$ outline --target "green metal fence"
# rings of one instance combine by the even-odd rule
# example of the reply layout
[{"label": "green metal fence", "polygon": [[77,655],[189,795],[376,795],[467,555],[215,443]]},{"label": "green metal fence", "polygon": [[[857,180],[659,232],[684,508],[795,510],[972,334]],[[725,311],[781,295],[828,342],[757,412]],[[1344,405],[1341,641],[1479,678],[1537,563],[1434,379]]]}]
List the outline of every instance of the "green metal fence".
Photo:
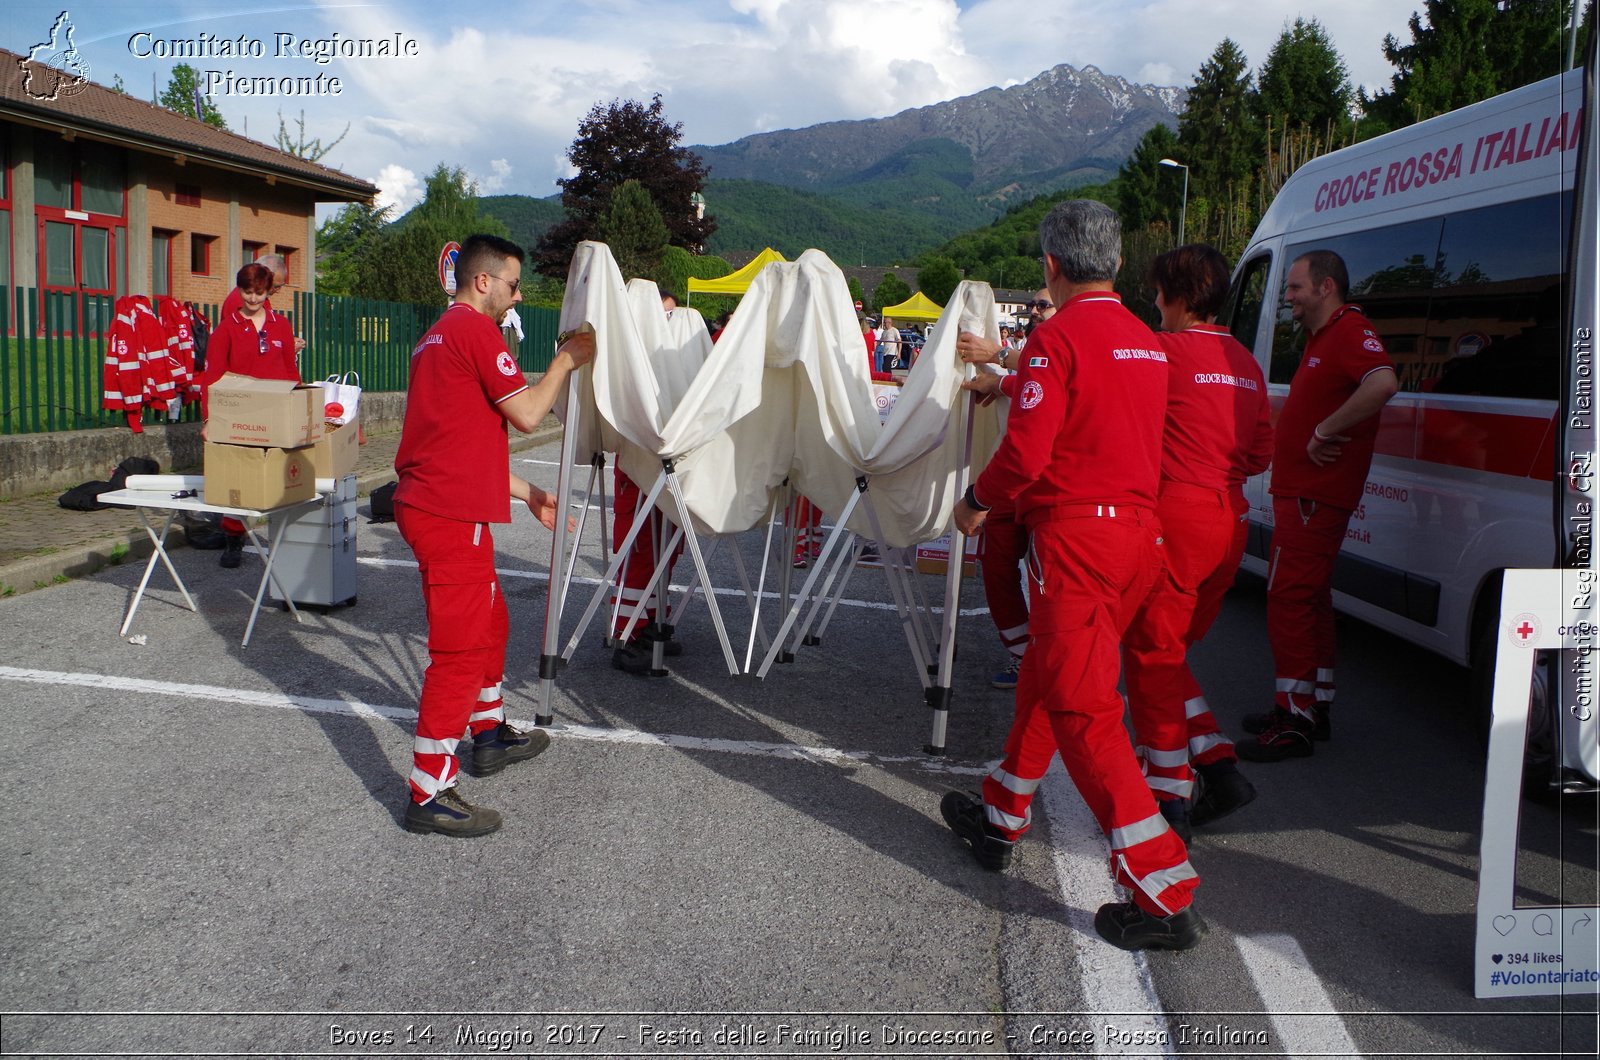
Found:
[{"label": "green metal fence", "polygon": [[[4,370],[0,372],[0,434],[21,434],[125,425],[125,414],[108,412],[102,408],[105,338],[113,317],[114,297],[0,286],[0,349],[4,349]],[[438,317],[440,308],[297,292],[291,309],[282,307],[307,346],[300,359],[300,376],[309,382],[352,371],[358,373],[364,390],[397,392],[407,387],[411,349]],[[520,367],[530,373],[548,369],[560,318],[557,310],[518,306],[525,339],[514,348]],[[218,306],[203,304],[200,308],[212,322],[218,320]],[[146,410],[145,422],[161,422],[166,413]],[[181,420],[197,419],[198,405],[184,408]]]}]

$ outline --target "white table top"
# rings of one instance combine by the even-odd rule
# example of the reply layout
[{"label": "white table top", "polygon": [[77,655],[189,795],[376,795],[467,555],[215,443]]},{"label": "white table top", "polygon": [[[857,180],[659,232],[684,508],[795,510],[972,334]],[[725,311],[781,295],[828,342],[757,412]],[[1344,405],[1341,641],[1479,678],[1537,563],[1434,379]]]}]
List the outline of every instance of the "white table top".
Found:
[{"label": "white table top", "polygon": [[173,496],[172,492],[124,489],[100,494],[98,498],[102,503],[131,507],[206,512],[241,518],[262,518],[320,505],[325,499],[319,494],[310,499],[268,509],[247,509],[207,503],[202,495],[186,496]]}]

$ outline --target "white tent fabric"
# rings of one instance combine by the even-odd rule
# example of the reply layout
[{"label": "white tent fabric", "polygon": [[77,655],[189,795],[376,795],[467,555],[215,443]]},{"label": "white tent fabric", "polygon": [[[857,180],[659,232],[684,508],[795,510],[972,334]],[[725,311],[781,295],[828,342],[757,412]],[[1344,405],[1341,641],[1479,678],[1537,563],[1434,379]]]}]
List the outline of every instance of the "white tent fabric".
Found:
[{"label": "white tent fabric", "polygon": [[[579,245],[570,271],[561,327],[593,324],[598,336],[594,364],[580,375],[580,451],[615,451],[621,468],[642,487],[654,481],[666,459],[673,461],[697,533],[731,533],[753,528],[769,518],[775,491],[787,480],[826,511],[840,512],[863,474],[887,545],[900,548],[933,539],[946,530],[966,452],[966,432],[959,429],[968,400],[958,387],[969,372],[954,352],[958,330],[976,331],[998,342],[992,293],[986,284],[963,282],[948,304],[932,342],[917,361],[887,422],[880,423],[860,331],[846,281],[837,267],[818,251],[808,251],[795,262],[772,263],[758,275],[715,347],[693,309],[664,314],[654,285],[637,279],[625,287],[608,247],[590,241]],[[981,467],[998,441],[999,422],[992,407],[976,410],[973,426],[973,467]],[[859,534],[871,532],[865,511],[858,508],[848,525]]]}]

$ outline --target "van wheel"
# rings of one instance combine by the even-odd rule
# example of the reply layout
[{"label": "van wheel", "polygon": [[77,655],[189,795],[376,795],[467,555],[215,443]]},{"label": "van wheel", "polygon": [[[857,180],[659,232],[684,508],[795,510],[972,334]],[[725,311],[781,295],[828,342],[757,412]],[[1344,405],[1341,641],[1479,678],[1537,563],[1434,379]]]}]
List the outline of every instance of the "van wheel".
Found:
[{"label": "van wheel", "polygon": [[[1552,649],[1535,651],[1522,769],[1522,791],[1525,798],[1542,801],[1555,798],[1559,790],[1552,782],[1558,766],[1558,720],[1556,716],[1555,667],[1559,666],[1559,652]],[[1470,689],[1477,728],[1486,753],[1492,724],[1494,674],[1499,642],[1495,614],[1488,614],[1475,623]],[[1497,607],[1498,594],[1497,590],[1488,599]]]}]

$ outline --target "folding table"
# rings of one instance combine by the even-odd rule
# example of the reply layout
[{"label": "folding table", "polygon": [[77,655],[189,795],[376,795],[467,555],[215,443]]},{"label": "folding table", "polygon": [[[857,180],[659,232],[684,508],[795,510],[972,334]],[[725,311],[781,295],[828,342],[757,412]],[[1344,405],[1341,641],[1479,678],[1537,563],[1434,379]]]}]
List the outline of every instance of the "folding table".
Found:
[{"label": "folding table", "polygon": [[[269,581],[299,622],[301,614],[273,574],[273,561],[285,530],[292,518],[325,503],[321,495],[305,501],[262,510],[240,508],[208,503],[200,495],[185,495],[190,491],[161,491],[125,489],[103,493],[98,498],[103,503],[135,508],[154,548],[119,632],[119,636],[126,636],[158,561],[164,564],[190,609],[197,612],[197,607],[167,553],[165,546],[166,538],[178,513],[185,511],[231,516],[244,522],[247,536],[256,549],[264,554],[264,568],[253,602],[242,645],[248,647]],[[268,522],[268,542],[264,545],[248,521],[265,518]],[[164,510],[166,514],[158,532],[153,525],[149,513]]]}]

